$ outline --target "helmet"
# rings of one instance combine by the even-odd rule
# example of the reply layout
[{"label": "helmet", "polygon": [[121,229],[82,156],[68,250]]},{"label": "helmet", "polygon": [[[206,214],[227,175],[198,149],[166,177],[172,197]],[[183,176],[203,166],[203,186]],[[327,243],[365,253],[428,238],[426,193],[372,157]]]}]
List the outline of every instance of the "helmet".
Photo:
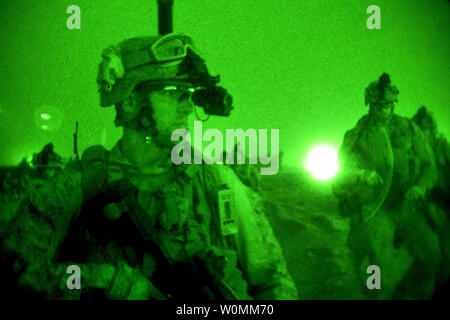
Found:
[{"label": "helmet", "polygon": [[365,105],[373,103],[381,103],[398,102],[398,98],[399,91],[396,86],[392,85],[391,82],[390,77],[387,73],[383,73],[380,77],[378,81],[372,82],[365,90]]},{"label": "helmet", "polygon": [[104,50],[102,56],[97,79],[100,95],[100,103],[102,107],[114,105],[122,101],[129,96],[133,89],[142,82],[152,82],[156,85],[178,85],[192,87],[187,70],[183,70],[179,66],[187,55],[189,51],[194,52],[194,46],[191,38],[185,35],[175,34],[169,34],[162,36],[153,36],[133,38],[124,41],[115,46],[111,46]]},{"label": "helmet", "polygon": [[423,130],[428,130],[434,133],[435,132],[437,131],[437,124],[431,112],[424,106],[423,106],[419,108],[419,109],[416,113],[412,118],[413,121]]},{"label": "helmet", "polygon": [[62,169],[63,167],[63,162],[61,156],[54,152],[53,149],[54,148],[52,143],[48,143],[50,144],[45,145],[41,152],[38,153],[33,155],[32,163],[36,168],[41,169],[52,169],[50,168]]}]

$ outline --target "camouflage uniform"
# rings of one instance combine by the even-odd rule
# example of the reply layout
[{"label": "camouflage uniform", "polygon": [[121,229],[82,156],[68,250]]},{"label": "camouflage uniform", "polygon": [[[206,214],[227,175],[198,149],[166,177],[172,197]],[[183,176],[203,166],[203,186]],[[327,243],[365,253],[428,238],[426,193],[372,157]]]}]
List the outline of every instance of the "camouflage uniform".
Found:
[{"label": "camouflage uniform", "polygon": [[448,202],[445,204],[448,208],[450,206],[448,203],[450,197],[450,145],[446,138],[441,134],[439,134],[436,122],[430,112],[423,105],[413,117],[412,120],[420,127],[428,141],[432,149],[438,174],[436,188],[435,192],[439,192],[440,198]]},{"label": "camouflage uniform", "polygon": [[450,274],[450,219],[449,215],[450,209],[450,145],[445,137],[438,133],[437,125],[431,113],[427,109],[423,105],[411,119],[420,127],[432,148],[437,170],[437,182],[431,191],[429,195],[426,208],[434,229],[439,234],[443,260],[440,273],[440,283],[446,283]]},{"label": "camouflage uniform", "polygon": [[[356,256],[357,271],[361,272],[363,289],[372,298],[391,298],[402,275],[407,269],[411,261],[403,248],[406,248],[415,261],[405,277],[412,272],[416,275],[415,280],[405,279],[403,283],[409,283],[416,288],[409,288],[410,297],[401,289],[395,296],[402,298],[430,295],[429,286],[440,262],[440,255],[437,237],[430,225],[426,216],[418,204],[420,200],[414,198],[414,194],[426,193],[432,188],[436,180],[436,171],[431,150],[420,129],[410,119],[393,114],[394,102],[397,102],[398,89],[392,85],[387,74],[383,74],[379,81],[372,83],[366,90],[366,104],[371,104],[369,114],[362,117],[354,128],[346,133],[340,152],[341,164],[343,169],[333,184],[333,192],[338,197],[341,215],[350,217],[350,225],[349,244]],[[381,267],[383,289],[369,293],[365,281],[368,277],[365,270],[371,263]],[[384,118],[381,108],[391,108],[384,111]]]},{"label": "camouflage uniform", "polygon": [[[8,234],[3,243],[4,256],[3,269],[11,274],[10,279],[17,279],[20,288],[28,288],[31,294],[49,298],[95,298],[99,295],[114,299],[179,299],[196,297],[202,299],[297,299],[297,291],[289,274],[279,246],[257,198],[250,194],[230,169],[222,165],[200,166],[167,164],[159,173],[145,174],[125,157],[119,142],[110,152],[97,145],[84,151],[80,162],[74,162],[53,179],[31,193],[10,225]],[[136,129],[140,127],[153,128],[150,110],[128,110],[119,103],[141,82],[156,79],[169,85],[186,84],[185,74],[179,74],[182,64],[139,64],[139,59],[155,59],[156,54],[164,54],[164,50],[177,52],[190,39],[184,36],[170,35],[162,37],[145,37],[127,40],[104,51],[98,79],[102,106],[116,104],[117,113],[116,125]],[[65,285],[67,265],[78,264],[82,271],[82,290],[66,290]],[[218,194],[223,190],[231,190],[234,216],[224,218],[219,208]]]}]

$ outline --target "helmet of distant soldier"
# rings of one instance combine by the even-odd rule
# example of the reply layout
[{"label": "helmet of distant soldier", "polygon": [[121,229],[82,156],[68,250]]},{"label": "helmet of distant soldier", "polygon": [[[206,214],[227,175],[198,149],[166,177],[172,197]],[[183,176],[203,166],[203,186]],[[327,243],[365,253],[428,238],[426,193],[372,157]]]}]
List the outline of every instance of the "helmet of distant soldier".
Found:
[{"label": "helmet of distant soldier", "polygon": [[32,163],[35,168],[39,169],[63,169],[63,162],[62,157],[53,151],[54,147],[52,143],[48,143],[50,144],[45,145],[42,151],[38,153],[33,155]]},{"label": "helmet of distant soldier", "polygon": [[385,104],[393,102],[398,102],[398,97],[399,91],[397,87],[391,84],[391,80],[389,75],[387,73],[383,73],[380,77],[378,81],[372,82],[365,90],[365,105],[376,103]]}]

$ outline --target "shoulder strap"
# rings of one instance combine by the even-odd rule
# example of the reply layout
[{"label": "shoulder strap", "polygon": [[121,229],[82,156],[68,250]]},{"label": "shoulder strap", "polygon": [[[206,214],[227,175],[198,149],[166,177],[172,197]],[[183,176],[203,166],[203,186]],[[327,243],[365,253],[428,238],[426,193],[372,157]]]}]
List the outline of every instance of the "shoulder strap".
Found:
[{"label": "shoulder strap", "polygon": [[83,202],[87,201],[100,192],[107,180],[108,172],[108,162],[109,152],[104,147],[100,145],[96,145],[89,148],[84,151],[82,157],[82,182],[83,198]]},{"label": "shoulder strap", "polygon": [[212,223],[211,237],[213,244],[217,244],[225,248],[236,250],[236,232],[235,227],[237,222],[236,218],[235,197],[234,191],[228,187],[219,171],[226,168],[220,168],[219,165],[204,165],[201,171],[202,184],[204,188],[211,214],[211,225]]}]

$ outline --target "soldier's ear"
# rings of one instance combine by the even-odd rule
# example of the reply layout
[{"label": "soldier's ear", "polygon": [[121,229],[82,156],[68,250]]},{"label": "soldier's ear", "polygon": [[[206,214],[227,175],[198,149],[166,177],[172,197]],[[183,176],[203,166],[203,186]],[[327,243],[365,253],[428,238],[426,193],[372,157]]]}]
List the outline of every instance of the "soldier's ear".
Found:
[{"label": "soldier's ear", "polygon": [[135,92],[132,92],[125,100],[120,103],[120,108],[121,106],[122,110],[128,113],[137,113],[136,111],[138,104],[137,99],[138,101],[137,96]]},{"label": "soldier's ear", "polygon": [[118,113],[120,120],[126,122],[131,120],[135,118],[139,113],[143,103],[142,101],[142,97],[140,97],[139,93],[133,92],[128,96],[128,97],[121,102],[116,105],[116,109]]}]

